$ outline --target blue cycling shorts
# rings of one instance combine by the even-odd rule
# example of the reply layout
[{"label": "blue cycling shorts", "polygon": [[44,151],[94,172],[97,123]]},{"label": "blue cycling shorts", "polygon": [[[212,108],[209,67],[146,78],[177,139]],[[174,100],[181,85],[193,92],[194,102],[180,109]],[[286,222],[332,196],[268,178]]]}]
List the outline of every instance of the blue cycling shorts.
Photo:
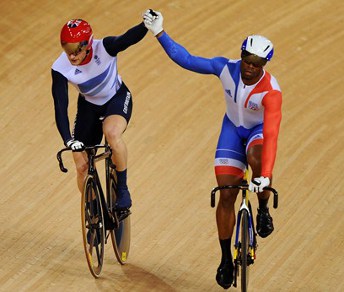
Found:
[{"label": "blue cycling shorts", "polygon": [[215,175],[232,175],[242,177],[247,165],[247,150],[251,147],[258,144],[263,144],[263,124],[259,124],[251,129],[247,129],[243,127],[236,127],[229,119],[225,113],[215,155]]}]

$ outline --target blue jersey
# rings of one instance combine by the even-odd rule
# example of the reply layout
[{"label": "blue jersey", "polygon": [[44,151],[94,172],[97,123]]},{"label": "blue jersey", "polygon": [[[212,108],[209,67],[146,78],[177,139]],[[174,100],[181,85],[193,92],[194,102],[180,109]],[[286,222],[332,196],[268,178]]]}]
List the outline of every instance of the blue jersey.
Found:
[{"label": "blue jersey", "polygon": [[250,85],[245,85],[242,80],[241,75],[241,60],[233,60],[222,57],[206,58],[191,55],[185,48],[170,38],[166,32],[157,38],[163,48],[171,59],[182,67],[195,72],[203,74],[212,74],[217,76],[221,81],[226,104],[226,114],[220,136],[215,162],[215,169],[217,174],[225,174],[242,175],[246,164],[246,155],[247,148],[243,147],[242,141],[246,141],[248,147],[258,143],[263,144],[262,172],[261,175],[271,177],[277,149],[277,141],[281,116],[281,108],[282,96],[281,91],[276,79],[272,75],[265,71],[260,79],[256,84]]},{"label": "blue jersey", "polygon": [[240,66],[241,60],[231,60],[224,57],[205,58],[191,55],[186,49],[171,39],[166,32],[161,37],[157,38],[171,59],[182,67],[195,72],[205,74],[212,74],[217,76],[221,80],[226,104],[226,113],[231,122],[237,127],[242,127],[245,129],[251,129],[259,124],[263,124],[263,115],[264,111],[263,100],[266,94],[280,92],[280,88],[275,78],[265,71],[262,77],[256,84],[248,86],[243,83],[240,72]]}]

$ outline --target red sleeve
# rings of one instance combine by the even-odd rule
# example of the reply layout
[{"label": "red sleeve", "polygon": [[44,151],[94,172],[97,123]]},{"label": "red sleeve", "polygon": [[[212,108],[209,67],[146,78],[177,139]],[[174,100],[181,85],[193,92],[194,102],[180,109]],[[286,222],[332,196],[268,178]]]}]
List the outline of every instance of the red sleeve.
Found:
[{"label": "red sleeve", "polygon": [[274,90],[268,93],[263,99],[262,103],[264,107],[264,121],[263,132],[264,140],[263,145],[262,162],[262,166],[261,175],[267,177],[271,178],[276,156],[277,148],[277,143],[279,131],[280,124],[282,116],[281,110],[282,102],[282,95],[280,91]]}]

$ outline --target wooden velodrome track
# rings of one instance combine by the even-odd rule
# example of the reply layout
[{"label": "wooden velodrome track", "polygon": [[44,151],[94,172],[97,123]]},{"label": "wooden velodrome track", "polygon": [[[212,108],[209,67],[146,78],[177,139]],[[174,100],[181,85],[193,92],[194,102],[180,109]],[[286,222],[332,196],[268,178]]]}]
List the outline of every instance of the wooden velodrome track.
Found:
[{"label": "wooden velodrome track", "polygon": [[[132,243],[129,262],[124,267],[117,264],[111,246],[107,247],[102,277],[96,281],[88,271],[81,241],[80,205],[71,155],[66,155],[66,166],[71,170],[66,175],[60,172],[54,155],[63,145],[55,125],[51,87],[50,66],[61,51],[59,40],[60,27],[70,18],[86,18],[93,27],[96,38],[119,34],[141,21],[141,14],[149,7],[162,11],[165,21],[164,29],[192,53],[206,57],[223,56],[239,58],[241,41],[249,34],[258,33],[268,36],[275,44],[275,56],[266,69],[276,76],[284,93],[283,114],[278,153],[274,174],[274,186],[280,192],[280,208],[272,211],[276,230],[268,239],[259,239],[258,258],[251,271],[250,284],[252,291],[344,291],[343,268],[344,231],[342,174],[344,161],[343,138],[344,119],[343,86],[344,6],[340,1],[331,0],[269,1],[201,1],[197,0],[183,1],[107,1],[66,1],[21,0],[0,2],[1,62],[0,74],[1,200],[0,291],[223,291],[214,280],[220,257],[215,220],[215,210],[209,207],[209,193],[215,184],[213,158],[224,110],[221,84],[216,77],[196,74],[180,68],[170,61],[152,35],[148,33],[143,41],[119,55],[119,72],[133,93],[134,101],[133,117],[125,136],[129,151],[129,184],[134,201],[132,220]],[[70,118],[75,119],[76,95],[72,89],[70,99]]]}]

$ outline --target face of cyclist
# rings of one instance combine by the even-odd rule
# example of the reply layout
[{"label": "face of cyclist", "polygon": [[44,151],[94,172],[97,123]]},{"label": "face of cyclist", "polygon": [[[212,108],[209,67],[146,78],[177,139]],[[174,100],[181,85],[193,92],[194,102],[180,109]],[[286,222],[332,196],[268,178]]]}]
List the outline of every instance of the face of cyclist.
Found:
[{"label": "face of cyclist", "polygon": [[266,63],[266,60],[257,56],[253,55],[248,55],[246,56],[242,56],[242,60],[240,69],[241,71],[241,77],[243,81],[246,85],[250,85],[254,84],[260,79],[263,74],[263,68]]},{"label": "face of cyclist", "polygon": [[81,64],[85,59],[87,55],[87,53],[86,46],[79,45],[81,44],[79,43],[67,43],[62,45],[63,48],[66,53],[69,60],[72,65],[76,66]]}]

